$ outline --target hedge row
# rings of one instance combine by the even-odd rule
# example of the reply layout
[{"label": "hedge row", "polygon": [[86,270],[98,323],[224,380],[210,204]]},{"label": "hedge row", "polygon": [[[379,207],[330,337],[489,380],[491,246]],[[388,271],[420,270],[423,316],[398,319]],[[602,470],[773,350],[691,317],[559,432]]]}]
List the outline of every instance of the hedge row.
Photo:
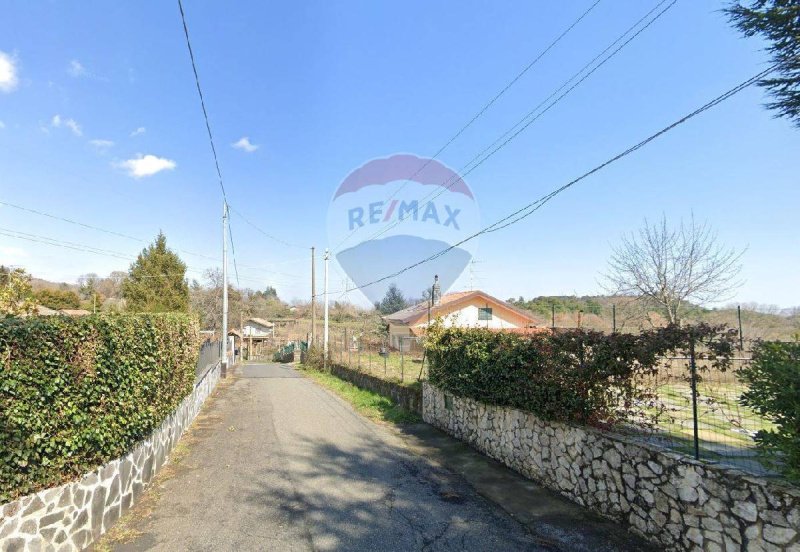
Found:
[{"label": "hedge row", "polygon": [[197,322],[191,316],[179,314],[152,315],[101,315],[76,318],[60,317],[0,318],[0,504],[29,493],[61,484],[126,453],[138,442],[145,438],[170,414],[193,387],[199,344]]},{"label": "hedge row", "polygon": [[729,362],[733,349],[733,335],[730,331],[705,325],[687,328],[669,327],[633,334],[606,334],[586,330],[544,331],[530,336],[472,328],[445,328],[435,324],[428,332],[426,347],[430,362],[429,381],[444,390],[490,404],[513,407],[529,411],[544,419],[603,426],[624,422],[644,422],[651,415],[655,397],[640,378],[657,372],[662,355],[675,351],[685,352],[693,339],[705,365],[713,364],[724,369]]},{"label": "hedge row", "polygon": [[774,422],[775,430],[760,430],[755,437],[757,443],[776,460],[776,467],[784,472],[790,479],[800,482],[800,342],[789,343],[773,342],[756,342],[752,352],[752,361],[739,371],[737,375],[749,388],[741,397],[742,404],[752,407],[758,413]]}]

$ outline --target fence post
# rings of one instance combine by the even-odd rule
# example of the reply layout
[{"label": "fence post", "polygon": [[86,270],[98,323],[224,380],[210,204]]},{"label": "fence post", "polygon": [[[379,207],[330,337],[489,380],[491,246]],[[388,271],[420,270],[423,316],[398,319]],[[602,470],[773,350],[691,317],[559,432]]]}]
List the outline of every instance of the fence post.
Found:
[{"label": "fence post", "polygon": [[616,305],[612,303],[612,333],[616,333]]},{"label": "fence post", "polygon": [[383,358],[384,362],[384,379],[388,378],[387,377],[387,361],[389,353],[389,349],[387,345],[385,339],[384,341],[384,348],[383,346],[384,352]]},{"label": "fence post", "polygon": [[400,342],[401,364],[401,384],[404,380],[404,338],[401,337]]},{"label": "fence post", "polygon": [[695,352],[695,339],[693,334],[690,338],[689,348],[690,356],[691,386],[692,399],[693,419],[694,456],[697,461],[700,457],[699,448],[699,433],[698,420],[697,397],[697,374]]},{"label": "fence post", "polygon": [[361,351],[362,345],[361,340],[361,336],[359,336],[358,339],[357,343],[358,351],[358,369],[360,372],[361,368]]},{"label": "fence post", "polygon": [[742,327],[741,306],[737,305],[738,324],[739,334],[739,350],[743,352],[743,334]]}]

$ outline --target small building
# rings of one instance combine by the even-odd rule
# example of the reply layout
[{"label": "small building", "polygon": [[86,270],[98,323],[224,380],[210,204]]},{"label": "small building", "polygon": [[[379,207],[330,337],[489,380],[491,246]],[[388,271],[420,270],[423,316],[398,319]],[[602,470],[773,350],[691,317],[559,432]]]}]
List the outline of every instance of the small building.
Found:
[{"label": "small building", "polygon": [[259,318],[249,318],[244,321],[244,325],[240,335],[242,346],[242,351],[247,350],[246,358],[252,360],[267,354],[271,349],[272,342],[274,335],[274,324],[266,320]]},{"label": "small building", "polygon": [[430,321],[440,319],[442,324],[449,327],[480,327],[492,330],[522,332],[538,327],[542,323],[526,312],[488,294],[480,290],[448,293],[439,297],[435,295],[434,305],[426,301],[383,317],[388,326],[390,344],[393,348],[406,350],[406,339],[421,336]]},{"label": "small building", "polygon": [[242,329],[242,337],[249,338],[249,337],[258,338],[272,337],[274,333],[274,324],[261,318],[249,318],[245,320],[244,326]]}]

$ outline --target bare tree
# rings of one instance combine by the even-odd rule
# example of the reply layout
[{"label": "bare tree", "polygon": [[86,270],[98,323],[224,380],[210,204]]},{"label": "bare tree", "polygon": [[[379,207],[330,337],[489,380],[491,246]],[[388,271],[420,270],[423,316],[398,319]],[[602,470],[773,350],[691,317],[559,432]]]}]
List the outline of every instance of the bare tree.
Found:
[{"label": "bare tree", "polygon": [[677,228],[669,228],[665,216],[660,221],[651,225],[647,220],[639,231],[623,237],[620,245],[614,248],[605,277],[608,290],[615,294],[633,296],[656,307],[670,323],[680,323],[683,314],[690,302],[702,304],[726,299],[742,283],[738,278],[741,268],[740,260],[744,252],[724,247],[718,243],[716,233],[705,223],[699,224],[692,218],[687,224],[682,220]]}]

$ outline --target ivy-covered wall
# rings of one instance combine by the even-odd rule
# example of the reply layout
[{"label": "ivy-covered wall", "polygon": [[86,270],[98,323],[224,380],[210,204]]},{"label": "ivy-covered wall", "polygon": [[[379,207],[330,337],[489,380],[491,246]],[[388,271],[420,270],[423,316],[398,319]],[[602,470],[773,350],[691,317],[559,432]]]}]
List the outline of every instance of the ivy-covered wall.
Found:
[{"label": "ivy-covered wall", "polygon": [[104,315],[80,317],[40,317],[0,319],[0,504],[31,493],[76,479],[111,460],[123,456],[161,424],[193,389],[199,343],[197,322],[192,316],[180,314]]}]

